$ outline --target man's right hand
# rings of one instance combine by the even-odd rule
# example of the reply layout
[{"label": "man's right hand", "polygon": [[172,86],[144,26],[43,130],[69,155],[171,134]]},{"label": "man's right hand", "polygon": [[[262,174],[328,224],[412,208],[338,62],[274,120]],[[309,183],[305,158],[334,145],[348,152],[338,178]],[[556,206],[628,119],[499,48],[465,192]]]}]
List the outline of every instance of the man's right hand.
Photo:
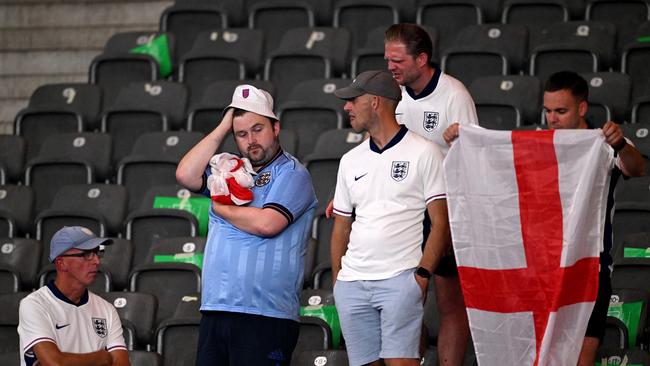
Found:
[{"label": "man's right hand", "polygon": [[451,125],[444,131],[443,136],[444,139],[447,144],[447,145],[451,145],[454,140],[458,138],[459,134],[459,123],[456,122]]},{"label": "man's right hand", "polygon": [[333,210],[333,200],[330,200],[325,210],[325,215],[328,219],[332,218]]}]

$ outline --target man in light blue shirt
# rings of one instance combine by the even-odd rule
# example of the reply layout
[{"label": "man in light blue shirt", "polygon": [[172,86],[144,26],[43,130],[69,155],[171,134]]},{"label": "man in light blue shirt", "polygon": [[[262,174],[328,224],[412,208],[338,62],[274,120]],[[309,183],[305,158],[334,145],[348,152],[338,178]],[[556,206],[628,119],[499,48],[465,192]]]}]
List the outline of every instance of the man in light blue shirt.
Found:
[{"label": "man in light blue shirt", "polygon": [[299,295],[302,285],[304,256],[311,223],[317,203],[309,173],[295,158],[282,151],[278,139],[280,128],[279,122],[273,111],[273,98],[266,92],[249,85],[240,85],[235,90],[232,101],[219,125],[190,151],[180,162],[176,173],[178,182],[190,189],[208,195],[207,179],[211,172],[208,162],[229,132],[233,132],[236,143],[243,156],[249,159],[255,171],[252,202],[244,206],[224,205],[213,202],[209,223],[208,238],[203,267],[202,319],[200,328],[197,365],[289,365],[298,335]]}]

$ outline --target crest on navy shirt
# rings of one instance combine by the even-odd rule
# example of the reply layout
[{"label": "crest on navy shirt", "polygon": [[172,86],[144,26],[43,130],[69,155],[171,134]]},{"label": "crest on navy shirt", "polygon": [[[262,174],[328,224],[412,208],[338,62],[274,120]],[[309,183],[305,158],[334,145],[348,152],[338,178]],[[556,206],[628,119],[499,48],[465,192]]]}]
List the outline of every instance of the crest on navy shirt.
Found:
[{"label": "crest on navy shirt", "polygon": [[392,163],[391,176],[395,181],[400,181],[404,180],[407,176],[408,175],[409,163],[408,161],[393,161]]},{"label": "crest on navy shirt", "polygon": [[93,316],[92,321],[94,330],[99,337],[104,338],[107,336],[107,324],[106,319],[102,318],[94,318]]},{"label": "crest on navy shirt", "polygon": [[271,179],[271,172],[266,172],[259,174],[258,178],[255,181],[255,186],[260,187],[261,187],[269,183]]},{"label": "crest on navy shirt", "polygon": [[428,132],[433,132],[436,128],[438,126],[439,118],[439,114],[440,113],[436,112],[425,111],[424,113],[423,126],[424,130]]}]

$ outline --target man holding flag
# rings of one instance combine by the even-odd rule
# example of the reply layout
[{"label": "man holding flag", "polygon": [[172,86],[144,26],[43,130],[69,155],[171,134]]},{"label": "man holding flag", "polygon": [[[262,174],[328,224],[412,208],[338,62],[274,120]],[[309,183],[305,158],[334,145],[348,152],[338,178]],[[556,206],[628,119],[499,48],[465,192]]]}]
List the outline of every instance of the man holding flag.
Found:
[{"label": "man holding flag", "polygon": [[[460,145],[445,163],[452,230],[459,267],[478,358],[482,365],[515,360],[522,364],[544,365],[563,364],[594,365],[597,348],[603,337],[611,288],[610,274],[612,237],[611,216],[614,189],[619,176],[632,177],[645,175],[645,163],[641,154],[625,139],[619,126],[609,120],[603,125],[602,134],[553,130],[592,129],[585,117],[588,106],[588,86],[585,80],[573,72],[559,72],[551,76],[545,85],[544,110],[550,131],[540,132],[518,131],[512,132],[480,131],[464,128]],[[468,184],[462,171],[477,162],[470,150],[480,145],[484,149],[488,144],[496,162],[489,170],[478,170],[475,174],[490,174],[502,167],[501,176],[485,178],[482,184],[493,183],[482,197],[475,192],[482,189]],[[492,217],[474,220],[474,228],[463,229],[460,223],[475,215],[472,198],[494,202],[500,221]],[[449,144],[459,137],[459,127],[456,123],[445,131],[444,138]],[[495,250],[480,243],[470,247],[477,241],[503,240],[509,244]],[[499,334],[501,343],[516,339],[520,344],[491,344],[482,337]],[[481,283],[490,282],[491,297],[481,302]],[[533,321],[535,331],[532,337],[516,327]],[[490,228],[490,220],[504,224]],[[488,232],[478,232],[477,226],[484,226]]]}]

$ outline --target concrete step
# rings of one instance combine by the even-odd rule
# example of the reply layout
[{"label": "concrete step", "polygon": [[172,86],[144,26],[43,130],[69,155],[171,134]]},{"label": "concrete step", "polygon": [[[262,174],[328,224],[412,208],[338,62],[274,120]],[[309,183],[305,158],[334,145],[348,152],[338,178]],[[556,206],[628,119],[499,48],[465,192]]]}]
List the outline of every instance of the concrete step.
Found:
[{"label": "concrete step", "polygon": [[94,57],[102,52],[100,48],[95,50],[67,51],[18,51],[0,52],[0,75],[19,75],[42,74],[74,74],[87,73],[91,62]]},{"label": "concrete step", "polygon": [[76,3],[21,3],[0,4],[0,28],[50,27],[64,25],[71,27],[109,25],[126,25],[157,24],[164,9],[173,3],[173,1],[159,1],[145,2],[125,2],[121,1]]},{"label": "concrete step", "polygon": [[132,31],[155,31],[159,28],[157,23],[152,24],[85,27],[57,27],[0,29],[0,50],[50,50],[54,49],[67,50],[102,49],[107,41],[113,34]]},{"label": "concrete step", "polygon": [[28,105],[28,99],[0,99],[0,124],[9,124],[13,125],[13,121],[17,113]]},{"label": "concrete step", "polygon": [[77,82],[84,83],[88,81],[87,72],[70,74],[25,75],[0,76],[0,83],[3,87],[0,90],[0,98],[29,98],[35,89],[39,86],[47,84],[66,83],[75,83]]}]

